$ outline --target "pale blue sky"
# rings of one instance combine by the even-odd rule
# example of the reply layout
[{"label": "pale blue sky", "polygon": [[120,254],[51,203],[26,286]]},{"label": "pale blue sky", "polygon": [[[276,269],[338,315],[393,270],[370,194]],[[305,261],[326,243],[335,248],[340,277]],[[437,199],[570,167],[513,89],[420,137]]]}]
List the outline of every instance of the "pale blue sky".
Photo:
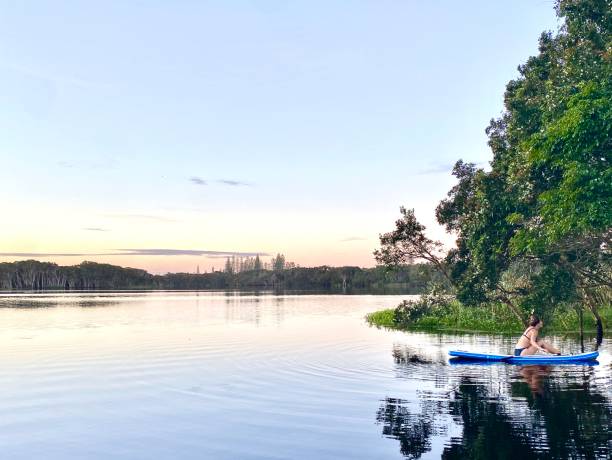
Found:
[{"label": "pale blue sky", "polygon": [[[109,253],[118,248],[158,248],[287,253],[288,258],[305,265],[332,264],[371,265],[377,234],[391,229],[400,204],[415,208],[424,222],[432,223],[433,208],[452,183],[448,170],[457,158],[486,163],[490,156],[484,132],[490,118],[500,114],[505,83],[517,75],[516,67],[536,52],[539,33],[557,28],[552,1],[269,1],[108,1],[100,2],[72,1],[0,1],[0,191],[7,202],[5,218],[12,222],[0,229],[0,252]],[[207,267],[212,261],[173,257],[124,259],[98,256],[90,258],[158,270],[190,269],[197,263]],[[52,258],[63,263],[78,263],[82,258]]]}]

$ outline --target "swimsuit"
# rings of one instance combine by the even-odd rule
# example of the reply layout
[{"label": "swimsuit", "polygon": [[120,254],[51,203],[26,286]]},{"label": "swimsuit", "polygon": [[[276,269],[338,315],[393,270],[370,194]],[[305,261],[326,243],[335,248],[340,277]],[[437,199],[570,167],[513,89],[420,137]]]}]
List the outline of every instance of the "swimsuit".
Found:
[{"label": "swimsuit", "polygon": [[527,349],[525,348],[515,348],[514,352],[514,356],[520,356],[523,350]]},{"label": "swimsuit", "polygon": [[527,338],[531,341],[531,338],[527,335],[525,334],[532,329],[534,328],[530,327],[525,330],[525,331],[522,335]]},{"label": "swimsuit", "polygon": [[[520,356],[523,350],[524,350],[529,347],[518,348],[517,346],[514,351],[514,356]],[[529,340],[531,344],[531,339],[526,333],[532,329],[534,328],[530,327],[522,334],[525,337],[529,339]]]}]

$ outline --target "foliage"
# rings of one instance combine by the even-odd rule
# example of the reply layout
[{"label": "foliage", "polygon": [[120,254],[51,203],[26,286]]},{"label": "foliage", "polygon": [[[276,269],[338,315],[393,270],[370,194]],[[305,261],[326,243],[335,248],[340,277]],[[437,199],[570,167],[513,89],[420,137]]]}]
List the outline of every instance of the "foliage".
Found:
[{"label": "foliage", "polygon": [[[441,307],[435,308],[425,312],[412,322],[396,322],[395,308],[382,310],[370,313],[366,317],[367,322],[373,326],[393,329],[408,330],[420,330],[432,332],[465,331],[510,334],[519,334],[523,331],[523,327],[505,305],[498,303],[468,307],[455,300],[446,303]],[[575,309],[568,305],[568,308],[558,308],[545,319],[545,333],[579,333],[578,317]],[[604,324],[612,324],[612,306],[608,305],[601,308],[601,316]],[[596,332],[597,325],[593,316],[584,316],[584,330],[588,332]]]},{"label": "foliage", "polygon": [[118,289],[147,287],[155,283],[155,277],[143,270],[119,267],[107,264],[100,264],[92,262],[83,262],[77,266],[61,267],[56,264],[29,260],[10,263],[0,263],[0,289],[44,289],[49,288],[72,289]]},{"label": "foliage", "polygon": [[435,269],[427,264],[418,264],[401,266],[390,269],[379,267],[364,269],[357,267],[296,267],[289,263],[285,264],[286,268],[282,270],[257,269],[254,258],[253,268],[249,269],[246,261],[229,260],[229,267],[222,271],[198,274],[186,273],[171,273],[164,275],[152,275],[143,270],[86,262],[79,265],[63,267],[53,263],[38,262],[34,260],[0,264],[0,289],[131,289],[135,288],[150,289],[257,289],[334,291],[347,292],[365,290],[399,289],[403,292],[418,294],[425,292],[428,285],[443,283],[443,279]]},{"label": "foliage", "polygon": [[272,269],[276,271],[282,271],[285,267],[286,261],[284,255],[280,254],[277,254],[277,256],[271,260]]},{"label": "foliage", "polygon": [[525,141],[522,158],[517,159],[515,176],[509,180],[517,181],[522,180],[525,174],[530,174],[529,184],[538,192],[533,205],[525,209],[525,215],[517,215],[513,218],[523,224],[513,237],[512,245],[515,252],[527,251],[538,252],[555,249],[557,244],[582,235],[609,230],[612,208],[612,112],[610,82],[590,82],[582,86],[581,91],[569,99],[567,109],[559,119],[544,125],[543,130],[535,134]]},{"label": "foliage", "polygon": [[374,252],[375,257],[378,262],[393,266],[404,264],[412,264],[417,260],[424,260],[432,265],[450,281],[446,268],[443,263],[443,246],[441,242],[432,240],[425,235],[426,227],[418,222],[413,209],[407,209],[401,206],[400,211],[402,217],[396,221],[396,227],[394,231],[384,234],[380,236],[381,248]]},{"label": "foliage", "polygon": [[448,305],[451,300],[449,296],[442,295],[438,292],[434,291],[421,296],[418,300],[404,300],[394,309],[393,316],[393,324],[398,327],[406,327],[415,324],[418,320],[426,315],[440,315],[443,309]]},{"label": "foliage", "polygon": [[262,270],[263,268],[259,255],[256,255],[255,259],[253,261],[253,270],[258,271]]},{"label": "foliage", "polygon": [[378,327],[395,328],[397,327],[394,319],[394,315],[395,309],[386,309],[373,312],[366,315],[366,320],[369,324],[374,325]]},{"label": "foliage", "polygon": [[612,283],[612,139],[612,6],[609,0],[558,0],[555,10],[563,22],[557,34],[546,32],[541,35],[538,54],[519,67],[519,77],[508,83],[504,97],[505,110],[500,118],[492,120],[487,130],[492,156],[489,171],[459,160],[452,171],[458,182],[435,210],[438,222],[457,236],[456,245],[441,261],[440,247],[425,236],[424,227],[402,208],[403,219],[397,222],[395,232],[381,236],[381,249],[376,254],[379,261],[387,264],[411,258],[428,260],[448,277],[458,300],[467,306],[477,307],[502,302],[517,319],[525,320],[529,312],[536,310],[545,316],[578,300],[588,306],[599,325],[603,324],[597,309],[611,297]]}]

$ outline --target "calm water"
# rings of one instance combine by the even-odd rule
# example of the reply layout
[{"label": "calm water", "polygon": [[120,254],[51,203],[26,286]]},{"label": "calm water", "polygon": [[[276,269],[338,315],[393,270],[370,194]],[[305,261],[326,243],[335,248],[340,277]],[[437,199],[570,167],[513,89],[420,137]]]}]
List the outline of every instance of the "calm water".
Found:
[{"label": "calm water", "polygon": [[[401,296],[288,296],[205,293],[152,292],[146,293],[0,294],[0,337],[2,349],[0,380],[0,453],[6,459],[281,459],[522,458],[609,458],[612,451],[610,428],[612,420],[612,361],[606,340],[597,366],[478,366],[450,365],[445,354],[452,348],[508,352],[515,345],[512,338],[471,335],[439,335],[391,332],[368,327],[363,320],[364,313],[399,303]],[[565,352],[579,350],[576,341],[555,337]]]}]

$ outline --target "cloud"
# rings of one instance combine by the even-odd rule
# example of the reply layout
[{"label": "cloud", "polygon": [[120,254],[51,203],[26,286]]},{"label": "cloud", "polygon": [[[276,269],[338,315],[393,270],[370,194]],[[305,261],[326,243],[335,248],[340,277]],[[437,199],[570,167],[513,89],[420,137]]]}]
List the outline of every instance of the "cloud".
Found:
[{"label": "cloud", "polygon": [[440,163],[432,165],[428,168],[417,172],[418,175],[426,175],[433,174],[450,173],[453,169],[455,162],[451,163]]},{"label": "cloud", "polygon": [[[451,163],[440,163],[429,165],[431,166],[416,173],[418,175],[440,174],[445,173],[451,173],[456,163],[455,161]],[[480,168],[484,167],[489,163],[485,162],[473,162],[476,166]],[[464,163],[470,163],[468,160]]]},{"label": "cloud", "polygon": [[207,185],[207,181],[204,180],[199,177],[195,176],[191,176],[189,180],[193,183],[199,185]]},{"label": "cloud", "polygon": [[64,257],[111,256],[204,256],[212,258],[230,257],[234,256],[241,257],[267,256],[271,254],[260,252],[222,251],[203,250],[197,249],[177,249],[155,248],[123,248],[116,249],[106,253],[53,253],[31,252],[0,252],[0,257]]},{"label": "cloud", "polygon": [[259,252],[247,252],[225,251],[217,251],[193,249],[157,249],[159,248],[151,249],[130,249],[117,249],[117,251],[126,251],[122,253],[117,253],[114,255],[140,255],[173,256],[182,256],[186,255],[191,256],[225,257],[229,256],[246,257],[253,257],[257,255],[268,255],[270,254]]},{"label": "cloud", "polygon": [[225,179],[221,179],[216,181],[218,183],[230,186],[235,186],[233,187],[240,186],[250,186],[251,184],[247,182]]},{"label": "cloud", "polygon": [[106,232],[110,230],[108,230],[103,228],[95,227],[86,227],[82,229],[86,231],[102,232]]},{"label": "cloud", "polygon": [[344,238],[338,241],[342,242],[361,241],[363,241],[367,240],[367,238],[355,236],[353,236],[351,237]]},{"label": "cloud", "polygon": [[[219,179],[211,182],[223,185],[234,187],[247,186],[251,186],[252,184],[248,182],[244,181],[229,179]],[[210,181],[197,176],[193,176],[189,178],[189,181],[197,185],[203,185],[201,186],[207,185]]]},{"label": "cloud", "polygon": [[47,253],[25,252],[0,252],[0,257],[38,257],[42,258],[49,257],[67,257],[76,256],[80,257],[85,256],[103,256],[109,254],[95,253]]}]

